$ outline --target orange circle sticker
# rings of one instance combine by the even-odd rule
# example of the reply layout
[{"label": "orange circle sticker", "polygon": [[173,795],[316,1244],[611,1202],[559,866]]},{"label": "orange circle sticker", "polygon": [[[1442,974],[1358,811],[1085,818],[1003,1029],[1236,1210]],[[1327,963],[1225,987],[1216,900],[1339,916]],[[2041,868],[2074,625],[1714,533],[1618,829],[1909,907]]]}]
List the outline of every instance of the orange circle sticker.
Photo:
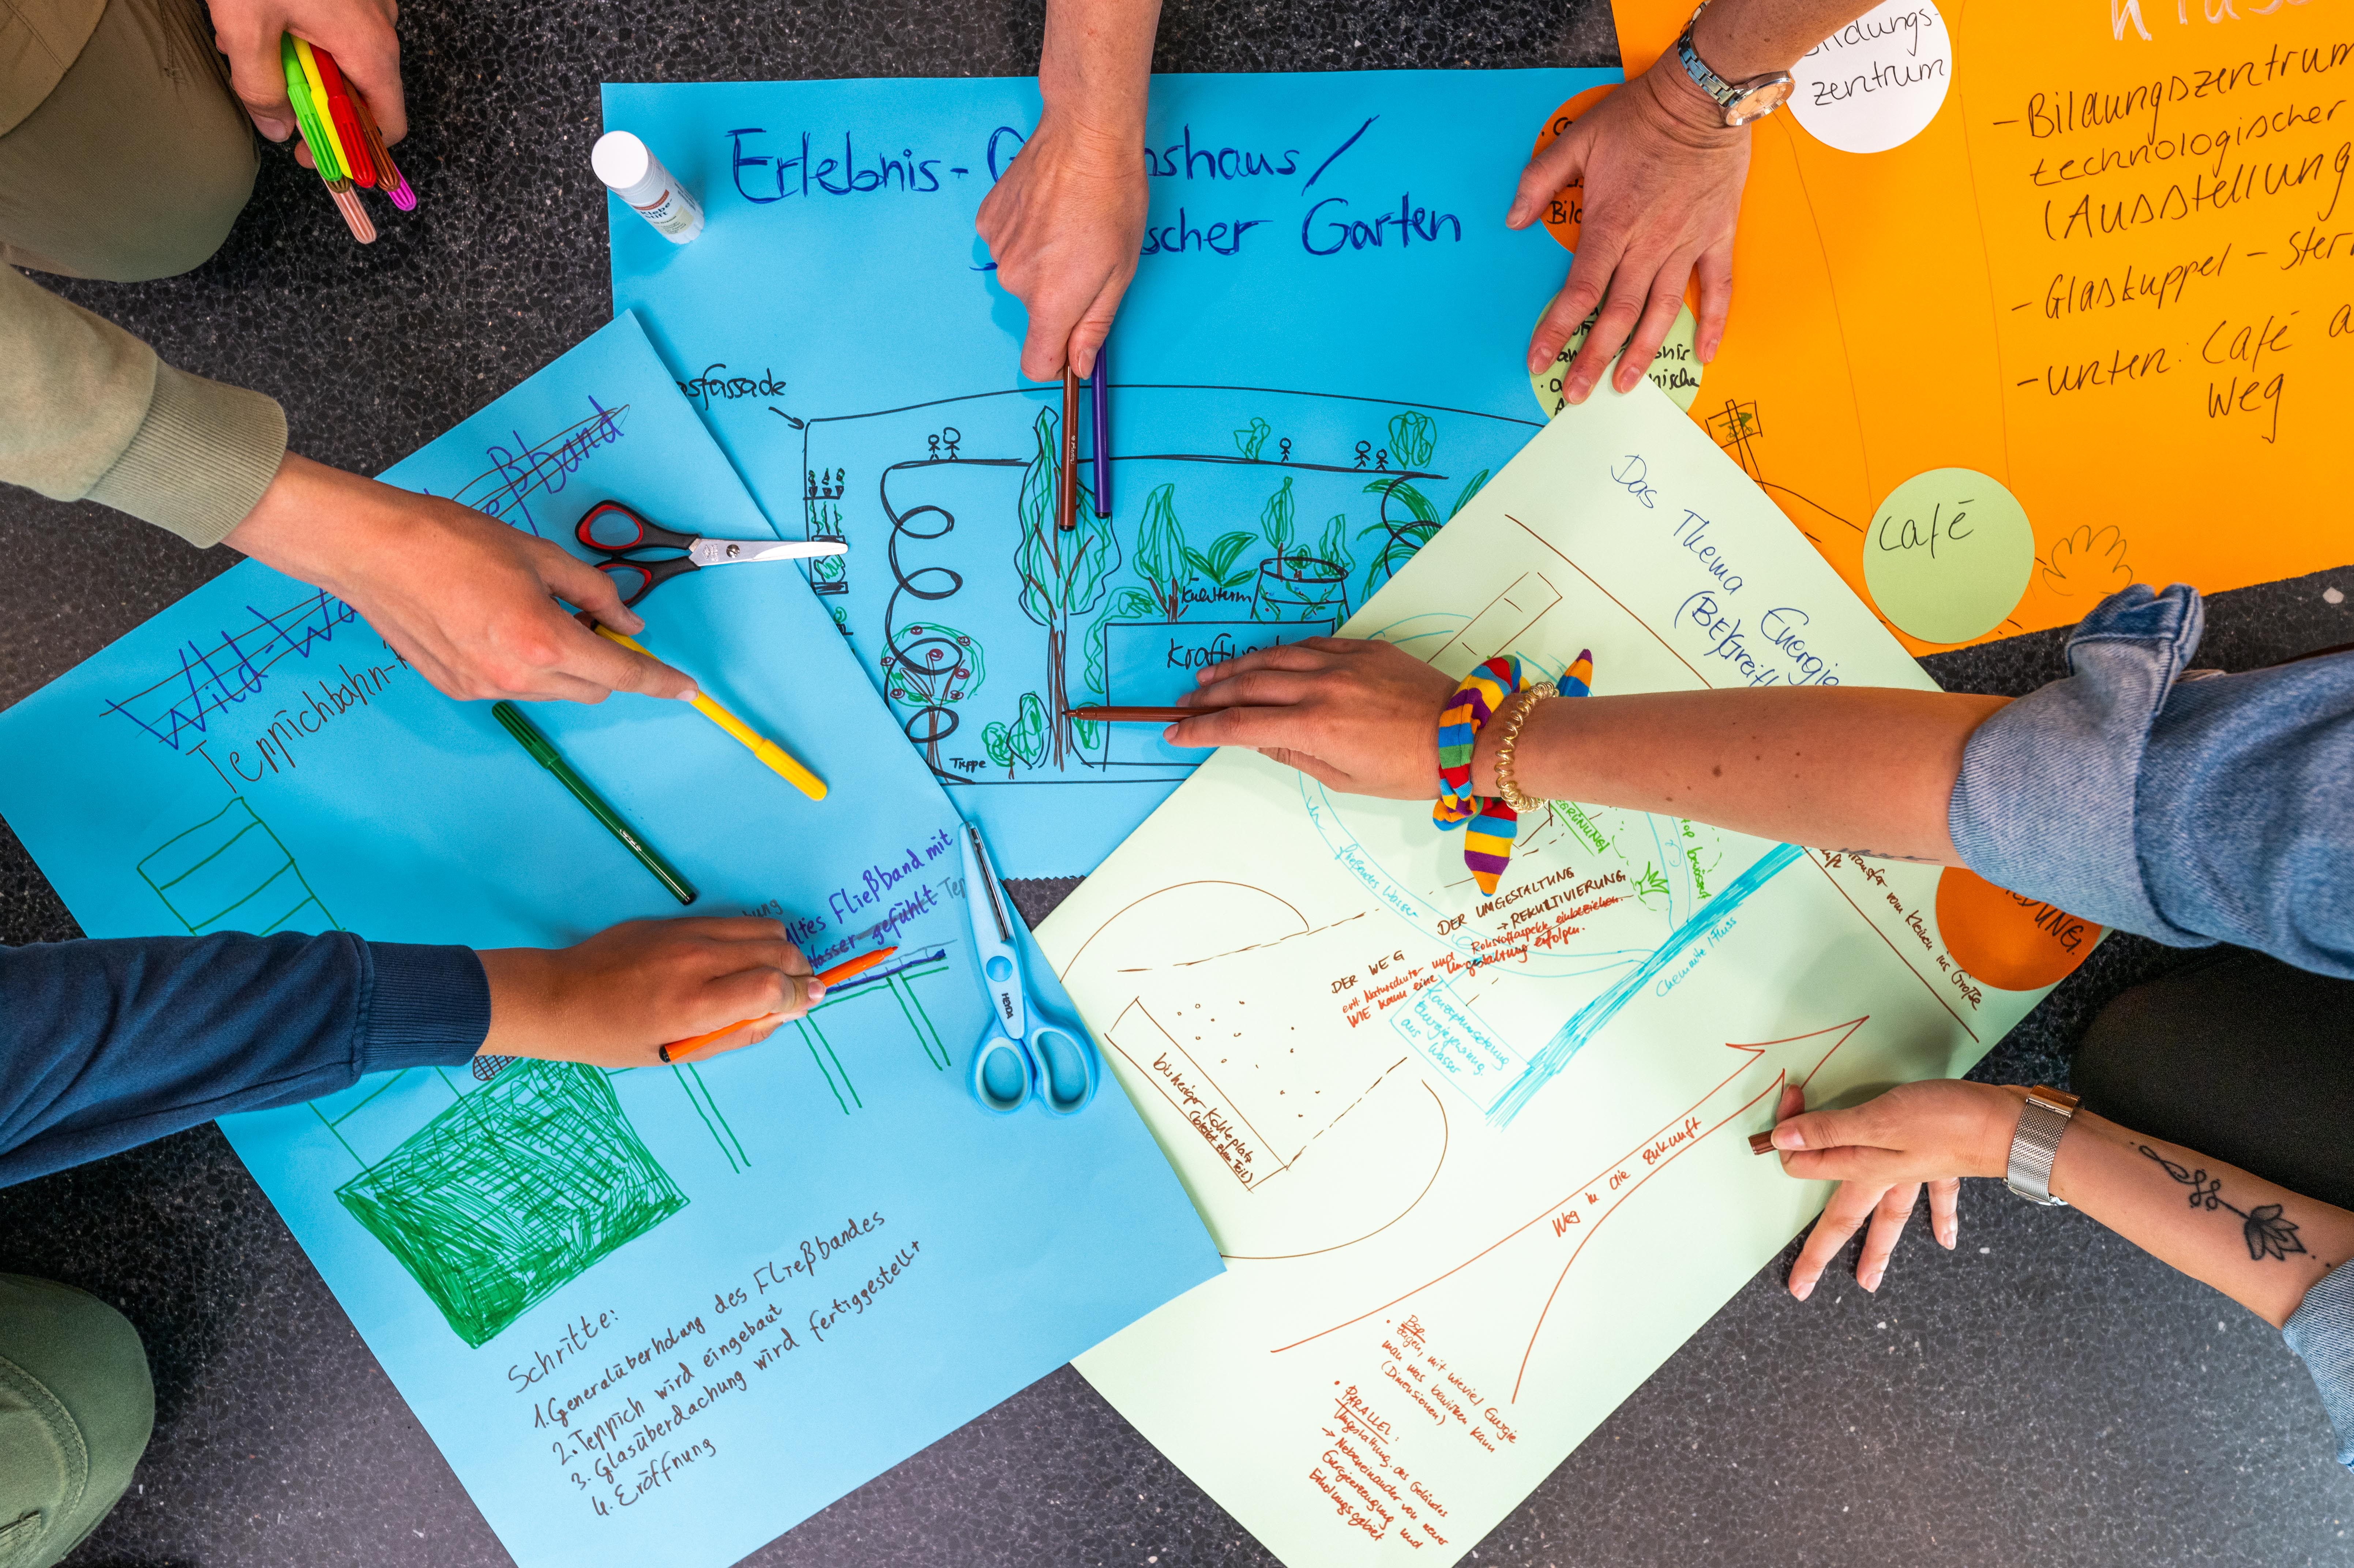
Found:
[{"label": "orange circle sticker", "polygon": [[[1540,211],[1540,222],[1564,248],[1575,251],[1582,217],[1583,188],[1581,184],[1565,186]],[[1543,151],[1618,84],[1606,84],[1585,90],[1564,103],[1550,118],[1535,143],[1532,155]]]},{"label": "orange circle sticker", "polygon": [[2026,991],[2052,985],[2072,972],[2089,954],[2103,927],[2039,900],[1999,887],[1964,868],[1949,867],[1941,874],[1935,899],[1935,919],[1948,952],[1970,976],[1999,991]]}]

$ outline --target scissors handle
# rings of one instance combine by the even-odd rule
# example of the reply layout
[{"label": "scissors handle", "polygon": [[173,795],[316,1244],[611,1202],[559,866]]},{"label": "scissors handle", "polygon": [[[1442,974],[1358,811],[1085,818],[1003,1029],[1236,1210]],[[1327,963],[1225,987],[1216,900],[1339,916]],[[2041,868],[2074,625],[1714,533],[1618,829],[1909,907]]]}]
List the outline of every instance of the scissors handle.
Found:
[{"label": "scissors handle", "polygon": [[651,548],[692,548],[696,537],[669,530],[648,521],[633,510],[617,502],[604,501],[592,507],[576,525],[576,537],[583,546],[601,554],[619,556],[638,550]]},{"label": "scissors handle", "polygon": [[624,606],[632,608],[664,580],[698,569],[690,557],[680,557],[650,561],[625,559],[609,559],[596,563],[596,568],[612,580]]},{"label": "scissors handle", "polygon": [[973,1097],[984,1109],[1002,1117],[1021,1110],[1034,1095],[1040,1076],[1039,1067],[1026,1044],[1008,1034],[993,1022],[975,1048],[969,1082]]}]

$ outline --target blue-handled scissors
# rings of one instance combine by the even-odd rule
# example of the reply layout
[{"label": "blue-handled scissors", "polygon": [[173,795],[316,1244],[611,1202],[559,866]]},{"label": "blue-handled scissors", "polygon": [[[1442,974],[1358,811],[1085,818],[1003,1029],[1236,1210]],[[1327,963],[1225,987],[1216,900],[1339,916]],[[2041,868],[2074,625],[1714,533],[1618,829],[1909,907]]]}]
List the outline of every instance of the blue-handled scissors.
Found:
[{"label": "blue-handled scissors", "polygon": [[[612,580],[625,606],[634,606],[664,580],[705,567],[836,556],[845,553],[848,546],[838,538],[804,541],[709,539],[678,533],[658,525],[620,503],[605,500],[590,509],[576,525],[576,538],[584,547],[607,558],[594,564]],[[674,556],[648,555],[666,551],[681,552]]]},{"label": "blue-handled scissors", "polygon": [[1100,1078],[1099,1058],[1084,1031],[1066,1028],[1049,1020],[1028,991],[1021,965],[1015,914],[998,880],[977,830],[967,823],[961,846],[974,947],[993,1016],[975,1049],[970,1080],[974,1098],[988,1111],[1009,1116],[1035,1098],[1052,1114],[1069,1117],[1084,1109],[1094,1097]]}]

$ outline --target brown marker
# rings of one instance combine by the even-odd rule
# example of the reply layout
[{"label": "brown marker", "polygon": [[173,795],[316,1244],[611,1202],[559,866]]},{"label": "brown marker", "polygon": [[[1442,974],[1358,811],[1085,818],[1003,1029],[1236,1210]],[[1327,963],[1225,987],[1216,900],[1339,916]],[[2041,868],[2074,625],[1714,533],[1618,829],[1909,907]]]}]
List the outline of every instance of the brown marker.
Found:
[{"label": "brown marker", "polygon": [[1771,1130],[1750,1135],[1748,1141],[1750,1151],[1755,1155],[1769,1155],[1776,1152],[1772,1141]]},{"label": "brown marker", "polygon": [[1200,716],[1222,710],[1209,707],[1143,706],[1072,706],[1065,711],[1070,720],[1081,722],[1136,723],[1171,723]]}]

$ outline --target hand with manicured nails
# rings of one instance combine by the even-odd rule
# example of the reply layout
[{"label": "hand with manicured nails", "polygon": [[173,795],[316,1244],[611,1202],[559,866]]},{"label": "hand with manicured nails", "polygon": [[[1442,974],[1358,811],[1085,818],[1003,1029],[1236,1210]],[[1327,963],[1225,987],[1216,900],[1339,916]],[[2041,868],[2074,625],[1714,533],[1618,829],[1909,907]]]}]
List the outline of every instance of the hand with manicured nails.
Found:
[{"label": "hand with manicured nails", "polygon": [[1928,1188],[1932,1229],[1941,1245],[1950,1250],[1956,1245],[1959,1178],[2002,1175],[2008,1171],[2009,1147],[2026,1094],[2023,1089],[1952,1080],[1928,1080],[1903,1085],[1853,1108],[1808,1112],[1800,1087],[1787,1086],[1781,1098],[1772,1139],[1785,1171],[1794,1178],[1840,1181],[1790,1270],[1787,1288],[1801,1301],[1808,1297],[1824,1270],[1860,1227],[1870,1226],[1855,1271],[1859,1284],[1875,1292],[1925,1183]]},{"label": "hand with manicured nails", "polygon": [[518,948],[486,950],[479,954],[489,981],[493,1021],[479,1054],[567,1060],[612,1068],[659,1065],[659,1047],[744,1020],[749,1021],[697,1052],[697,1058],[756,1043],[822,1000],[826,987],[813,980],[811,966],[778,921],[748,916],[629,921],[564,949]]},{"label": "hand with manicured nails", "polygon": [[618,690],[674,699],[693,694],[693,682],[672,667],[594,635],[556,602],[559,598],[625,634],[642,630],[643,620],[623,605],[610,578],[558,547],[450,501],[418,494],[322,465],[290,452],[260,503],[223,541],[230,546],[346,601],[436,688],[459,699],[570,700],[596,704]]},{"label": "hand with manicured nails", "polygon": [[1625,393],[1641,378],[1674,323],[1689,281],[1697,273],[1700,290],[1695,353],[1703,366],[1715,357],[1730,311],[1732,246],[1751,151],[1748,127],[1726,128],[1718,106],[1699,90],[1671,50],[1640,77],[1608,94],[1529,162],[1506,218],[1509,228],[1524,228],[1565,185],[1584,185],[1582,226],[1566,283],[1541,318],[1530,342],[1527,364],[1532,376],[1552,364],[1576,328],[1599,308],[1600,313],[1566,372],[1563,391],[1569,404],[1582,403],[1623,346],[1613,385]]},{"label": "hand with manicured nails", "polygon": [[[210,0],[217,46],[229,62],[232,89],[260,132],[271,142],[284,142],[298,127],[288,96],[281,52],[281,35],[291,33],[330,53],[350,85],[361,92],[387,146],[400,143],[407,129],[396,25],[397,0]],[[314,166],[306,147],[296,154],[305,166]]]}]

